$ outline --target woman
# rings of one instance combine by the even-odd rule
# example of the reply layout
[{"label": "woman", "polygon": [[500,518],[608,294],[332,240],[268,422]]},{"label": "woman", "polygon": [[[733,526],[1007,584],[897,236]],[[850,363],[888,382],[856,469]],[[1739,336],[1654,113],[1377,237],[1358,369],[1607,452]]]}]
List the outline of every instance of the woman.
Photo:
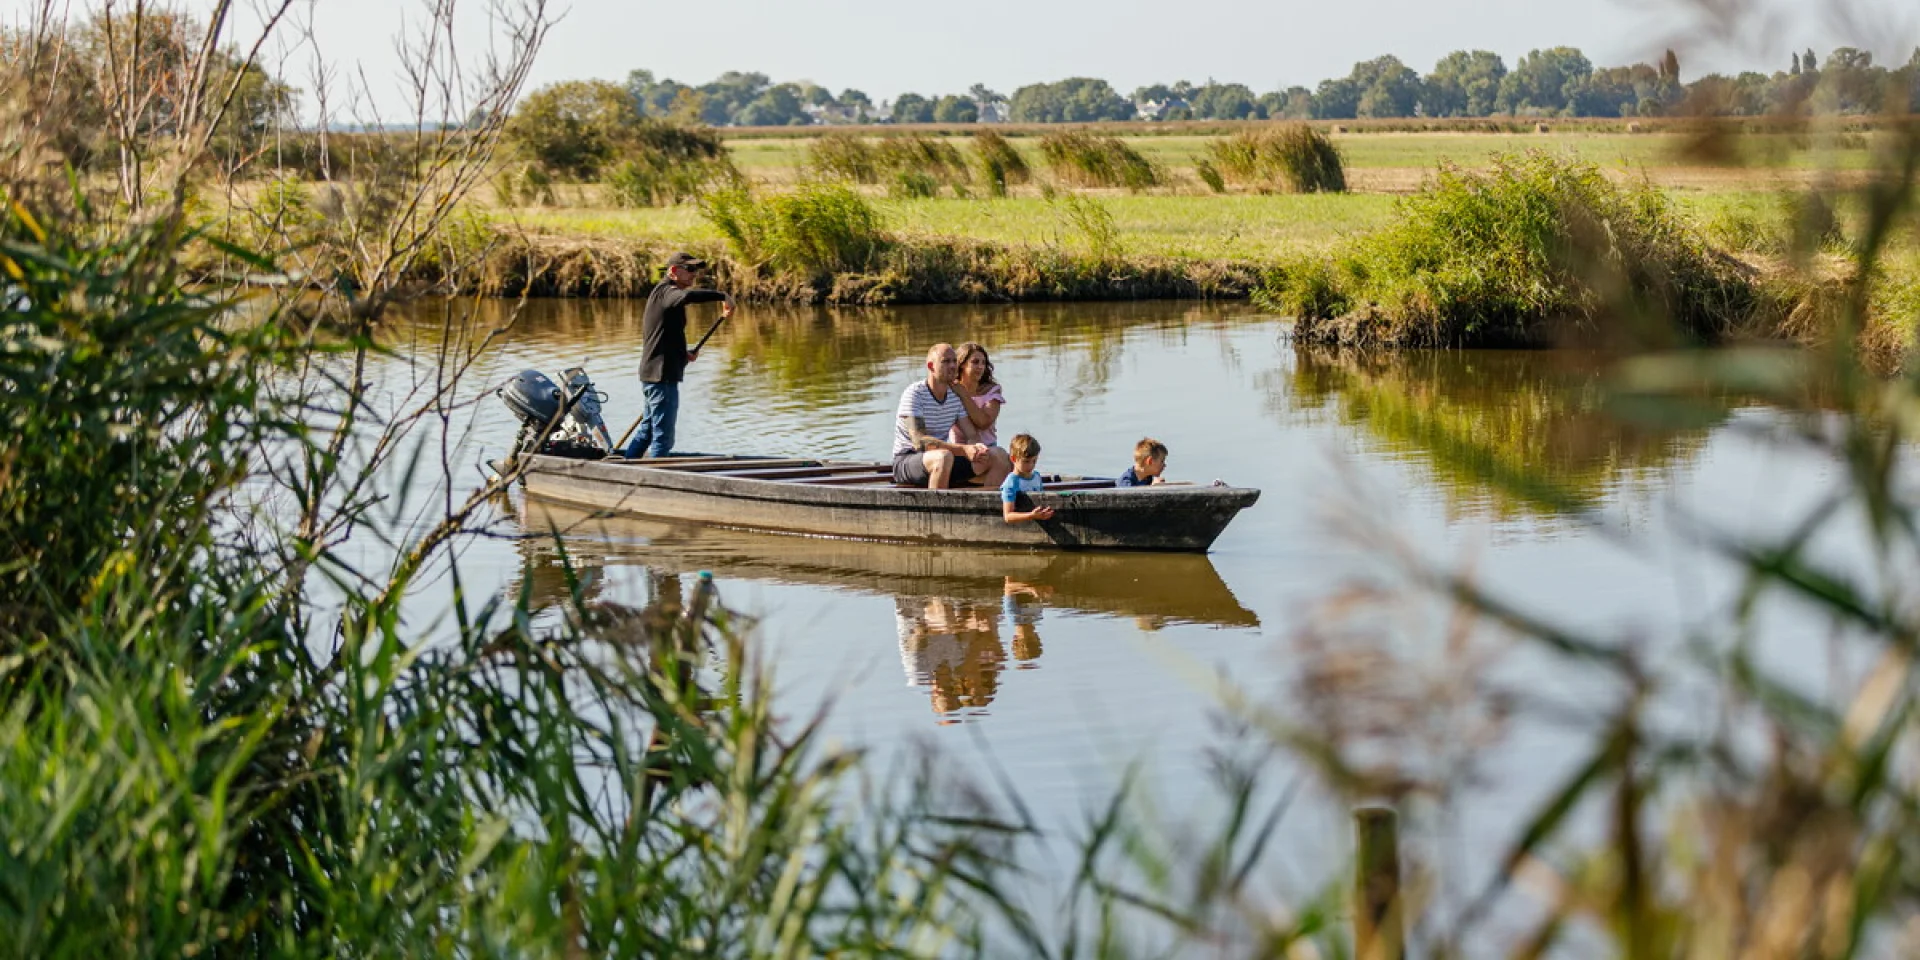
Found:
[{"label": "woman", "polygon": [[959,443],[979,443],[994,447],[997,443],[996,425],[1001,408],[1005,402],[1000,386],[994,378],[994,367],[986,349],[976,342],[962,343],[959,352],[959,379],[954,385],[968,416],[954,425],[948,441]]}]

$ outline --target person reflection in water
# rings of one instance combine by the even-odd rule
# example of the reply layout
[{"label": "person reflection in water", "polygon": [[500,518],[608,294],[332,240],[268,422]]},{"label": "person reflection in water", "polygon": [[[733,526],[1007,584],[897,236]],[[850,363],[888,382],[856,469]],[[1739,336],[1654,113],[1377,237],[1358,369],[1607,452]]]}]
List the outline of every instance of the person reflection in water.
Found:
[{"label": "person reflection in water", "polygon": [[1006,578],[1000,605],[945,598],[900,597],[896,601],[896,615],[903,665],[909,685],[927,687],[931,708],[942,725],[984,714],[997,693],[1000,675],[1008,663],[1008,652],[1000,637],[1002,613],[1012,628],[1011,654],[1019,669],[1034,669],[1043,649],[1038,630],[1043,601],[1053,590]]},{"label": "person reflection in water", "polygon": [[1053,592],[1051,587],[1026,584],[1008,577],[1005,581],[1003,610],[1014,631],[1012,646],[1013,657],[1018,663],[1017,669],[1027,670],[1038,668],[1037,661],[1042,653],[1042,644],[1037,629],[1042,610],[1042,600]]},{"label": "person reflection in water", "polygon": [[999,675],[1007,659],[998,633],[998,612],[990,606],[943,598],[902,598],[895,600],[903,665],[910,685],[929,687],[931,707],[942,723],[957,722],[959,713],[982,714],[997,692]]}]

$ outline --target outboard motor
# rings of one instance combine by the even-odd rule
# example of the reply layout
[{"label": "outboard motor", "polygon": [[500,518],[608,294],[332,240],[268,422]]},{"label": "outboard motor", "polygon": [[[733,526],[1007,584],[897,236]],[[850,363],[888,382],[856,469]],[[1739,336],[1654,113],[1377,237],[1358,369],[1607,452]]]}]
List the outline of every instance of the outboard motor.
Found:
[{"label": "outboard motor", "polygon": [[600,404],[605,396],[594,389],[582,368],[568,370],[569,388],[564,390],[537,370],[523,370],[495,391],[522,424],[514,446],[515,454],[538,453],[585,458],[603,457],[612,444],[600,415]]},{"label": "outboard motor", "polygon": [[544,430],[557,428],[563,397],[562,390],[541,372],[529,369],[522,371],[495,391],[521,421],[524,430]]},{"label": "outboard motor", "polygon": [[610,452],[613,442],[602,416],[602,405],[606,398],[605,394],[597,390],[582,366],[563,371],[567,393],[573,402],[563,426],[568,438],[580,442],[595,443],[602,452]]}]

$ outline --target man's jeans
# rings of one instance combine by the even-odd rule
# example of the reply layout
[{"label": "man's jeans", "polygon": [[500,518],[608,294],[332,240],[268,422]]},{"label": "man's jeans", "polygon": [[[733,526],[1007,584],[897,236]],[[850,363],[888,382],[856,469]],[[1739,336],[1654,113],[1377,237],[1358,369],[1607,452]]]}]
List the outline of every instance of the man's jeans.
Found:
[{"label": "man's jeans", "polygon": [[642,422],[623,455],[629,459],[667,456],[673,448],[679,399],[679,382],[648,383],[642,383],[645,406]]}]

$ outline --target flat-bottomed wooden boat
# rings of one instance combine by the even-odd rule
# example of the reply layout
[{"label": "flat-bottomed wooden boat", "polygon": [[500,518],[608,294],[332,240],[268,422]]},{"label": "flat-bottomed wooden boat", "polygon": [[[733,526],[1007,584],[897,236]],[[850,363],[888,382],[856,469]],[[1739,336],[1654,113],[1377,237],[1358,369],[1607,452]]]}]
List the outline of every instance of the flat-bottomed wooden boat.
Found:
[{"label": "flat-bottomed wooden boat", "polygon": [[1172,485],[1120,489],[1112,479],[1046,476],[1046,490],[1020,508],[1043,504],[1056,510],[1050,521],[1006,524],[997,489],[931,490],[894,486],[890,464],[765,456],[695,455],[633,460],[589,460],[533,454],[522,477],[528,496],[616,513],[772,532],[863,539],[1058,549],[1106,549],[1205,552],[1239,511],[1258,501],[1258,489]]},{"label": "flat-bottomed wooden boat", "polygon": [[935,597],[964,602],[997,602],[1012,589],[1031,590],[1045,608],[1102,616],[1142,618],[1158,624],[1195,624],[1225,627],[1258,627],[1260,618],[1238,600],[1205,554],[1154,554],[1114,551],[1043,551],[987,547],[932,549],[912,543],[798,537],[628,516],[616,516],[533,497],[523,502],[522,526],[533,536],[521,542],[535,606],[571,603],[577,584],[588,598],[597,598],[597,580],[607,568],[641,567],[658,576],[709,572],[719,579],[817,586],[839,591],[897,598]]}]

